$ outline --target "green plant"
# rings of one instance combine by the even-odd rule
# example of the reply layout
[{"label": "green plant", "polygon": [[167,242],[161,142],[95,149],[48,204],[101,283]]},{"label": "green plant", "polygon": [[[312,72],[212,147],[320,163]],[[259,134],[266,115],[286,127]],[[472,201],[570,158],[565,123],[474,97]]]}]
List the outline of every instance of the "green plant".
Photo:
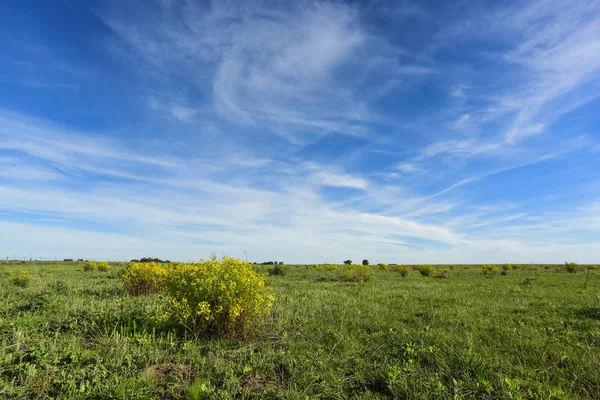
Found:
[{"label": "green plant", "polygon": [[285,275],[285,271],[282,265],[280,264],[275,264],[274,267],[268,270],[269,275]]},{"label": "green plant", "polygon": [[388,265],[384,263],[380,263],[377,265],[380,270],[384,270],[388,269]]},{"label": "green plant", "polygon": [[104,272],[108,272],[111,268],[108,262],[97,262],[96,265],[96,269],[99,271]]},{"label": "green plant", "polygon": [[83,270],[86,271],[92,271],[97,269],[97,264],[94,262],[86,262],[83,266]]},{"label": "green plant", "polygon": [[346,281],[354,282],[362,284],[370,280],[375,276],[373,270],[366,265],[350,265],[343,268],[343,279]]},{"label": "green plant", "polygon": [[154,262],[144,263],[137,263],[133,262],[126,269],[121,272],[121,277],[124,281],[126,290],[131,294],[135,296],[142,295],[149,295],[158,292],[160,289],[161,280],[166,276],[167,271],[164,264]]},{"label": "green plant", "polygon": [[34,278],[29,270],[20,270],[14,272],[9,270],[8,274],[9,280],[13,285],[21,287],[26,287],[30,286],[33,282]]},{"label": "green plant", "polygon": [[569,273],[576,273],[579,266],[579,265],[573,262],[565,262],[564,265],[564,269]]},{"label": "green plant", "polygon": [[405,265],[395,265],[390,268],[394,271],[399,272],[400,274],[403,278],[407,276],[409,272],[409,267]]},{"label": "green plant", "polygon": [[369,261],[366,259],[365,259],[362,261],[362,265],[369,265]]},{"label": "green plant", "polygon": [[494,265],[490,264],[487,265],[483,265],[481,270],[483,274],[494,274],[500,270]]},{"label": "green plant", "polygon": [[425,277],[429,277],[433,276],[436,272],[436,269],[432,266],[425,264],[427,265],[421,265],[416,267],[417,271],[423,276]]},{"label": "green plant", "polygon": [[232,336],[245,336],[270,313],[273,302],[273,296],[269,294],[265,283],[264,276],[254,271],[250,263],[239,259],[225,256],[220,262],[214,257],[199,263],[190,264],[174,263],[170,265],[159,284],[169,303],[168,318],[195,332],[222,334]]},{"label": "green plant", "polygon": [[442,279],[448,278],[448,273],[451,271],[447,268],[443,268],[441,269],[436,271],[434,275],[433,274],[433,278]]}]

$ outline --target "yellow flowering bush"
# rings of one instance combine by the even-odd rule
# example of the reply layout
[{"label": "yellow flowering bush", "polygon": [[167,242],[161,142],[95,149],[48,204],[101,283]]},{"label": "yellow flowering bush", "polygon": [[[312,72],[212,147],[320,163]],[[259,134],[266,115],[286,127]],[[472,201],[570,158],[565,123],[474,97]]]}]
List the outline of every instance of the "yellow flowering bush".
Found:
[{"label": "yellow flowering bush", "polygon": [[495,265],[490,264],[482,266],[482,270],[481,268],[482,273],[486,274],[493,273],[497,272],[499,270]]},{"label": "yellow flowering bush", "polygon": [[394,271],[399,272],[402,277],[406,277],[408,275],[409,271],[409,267],[405,265],[395,265],[390,268]]},{"label": "yellow flowering bush", "polygon": [[162,279],[166,276],[167,270],[164,265],[154,262],[150,262],[146,263],[132,263],[125,269],[121,272],[121,277],[125,282],[125,287],[128,292],[133,295],[148,295],[160,291]]},{"label": "yellow flowering bush", "polygon": [[338,265],[334,264],[326,264],[318,265],[320,264],[317,264],[313,265],[313,268],[319,270],[323,270],[334,271],[338,269]]},{"label": "yellow flowering bush", "polygon": [[378,267],[380,270],[384,270],[388,269],[388,265],[384,263],[380,263],[379,265],[378,263]]},{"label": "yellow flowering bush", "polygon": [[420,265],[415,268],[421,275],[425,277],[429,277],[433,276],[436,272],[436,270],[433,266],[425,264],[426,265]]},{"label": "yellow flowering bush", "polygon": [[237,336],[244,336],[259,322],[270,313],[274,297],[268,293],[264,276],[254,271],[250,263],[236,258],[224,257],[220,262],[213,257],[208,260],[192,264],[169,264],[166,274],[159,282],[162,291],[167,298],[169,305],[169,318],[195,332],[216,333]]},{"label": "yellow flowering bush", "polygon": [[83,270],[86,271],[92,271],[96,269],[96,263],[94,262],[86,262],[83,266]]},{"label": "yellow flowering bush", "polygon": [[367,265],[345,265],[343,268],[343,274],[344,280],[354,282],[360,283],[364,283],[368,281],[374,277],[374,273],[372,269]]},{"label": "yellow flowering bush", "polygon": [[11,283],[16,286],[25,287],[29,286],[34,281],[34,277],[31,275],[31,271],[27,270],[20,270],[15,272],[11,271],[7,272],[7,274]]},{"label": "yellow flowering bush", "polygon": [[86,271],[90,271],[97,270],[102,272],[106,272],[110,270],[110,265],[106,262],[86,262],[83,266],[83,270]]},{"label": "yellow flowering bush", "polygon": [[109,262],[97,262],[96,264],[96,268],[98,271],[105,272],[109,271],[111,268],[111,266],[107,263]]}]

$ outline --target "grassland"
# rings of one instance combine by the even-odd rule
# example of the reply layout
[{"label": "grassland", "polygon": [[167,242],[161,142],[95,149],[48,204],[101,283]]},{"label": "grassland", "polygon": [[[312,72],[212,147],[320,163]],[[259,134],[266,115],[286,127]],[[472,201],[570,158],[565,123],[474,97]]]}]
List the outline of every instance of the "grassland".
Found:
[{"label": "grassland", "polygon": [[[363,284],[338,281],[335,272],[303,266],[285,266],[285,274],[266,277],[276,301],[267,325],[249,339],[207,338],[157,325],[154,318],[160,297],[130,297],[124,290],[116,266],[108,272],[84,271],[79,264],[37,264],[0,266],[0,399],[241,399],[387,399],[600,399],[600,271],[592,271],[585,289],[586,272],[568,273],[556,268],[483,273],[479,267],[454,267],[443,280],[425,277],[413,270],[403,279],[398,272],[374,268],[375,278]],[[17,286],[2,272],[22,269],[31,270],[35,281],[28,287]],[[266,274],[267,267],[256,267]]]}]

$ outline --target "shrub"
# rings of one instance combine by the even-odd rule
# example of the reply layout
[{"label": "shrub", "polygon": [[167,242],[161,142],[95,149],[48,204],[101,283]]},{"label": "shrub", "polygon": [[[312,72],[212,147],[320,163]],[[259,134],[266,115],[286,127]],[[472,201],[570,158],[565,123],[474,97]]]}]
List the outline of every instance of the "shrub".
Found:
[{"label": "shrub", "polygon": [[438,279],[443,279],[448,278],[448,276],[447,271],[443,270],[435,273],[432,277]]},{"label": "shrub", "polygon": [[313,268],[320,270],[326,270],[333,271],[338,269],[338,265],[332,264],[326,264],[318,265],[320,264],[317,264],[313,265]]},{"label": "shrub", "polygon": [[379,265],[378,263],[378,267],[380,270],[384,270],[388,269],[388,265],[384,263],[380,263]]},{"label": "shrub", "polygon": [[362,265],[369,265],[369,261],[366,259],[365,259],[362,261]]},{"label": "shrub", "polygon": [[409,270],[408,266],[402,265],[394,265],[392,268],[393,271],[396,271],[400,273],[400,274],[403,278],[407,276],[409,272]]},{"label": "shrub", "polygon": [[482,273],[486,274],[490,273],[494,273],[498,272],[499,269],[494,265],[490,264],[486,265],[485,264],[482,268]]},{"label": "shrub", "polygon": [[13,285],[21,287],[25,287],[30,286],[33,282],[34,278],[29,270],[20,270],[14,272],[9,270],[8,274],[9,280]]},{"label": "shrub", "polygon": [[596,270],[600,269],[600,267],[597,265],[590,265],[589,267],[588,265],[588,270]]},{"label": "shrub", "polygon": [[97,262],[96,264],[96,268],[98,271],[105,272],[109,271],[111,267],[110,266],[108,263],[109,262]]},{"label": "shrub", "polygon": [[269,269],[268,272],[271,275],[284,275],[285,273],[284,269],[281,264],[275,264],[273,268]]},{"label": "shrub", "polygon": [[373,278],[374,272],[366,265],[350,265],[344,267],[343,274],[343,280],[352,282],[356,282],[361,284],[366,282]]},{"label": "shrub", "polygon": [[170,304],[167,317],[193,331],[201,333],[216,333],[234,336],[245,336],[258,323],[269,314],[273,303],[273,297],[267,292],[264,277],[253,270],[250,263],[236,258],[226,257],[219,261],[214,257],[196,264],[170,264],[164,277],[158,281]]},{"label": "shrub", "polygon": [[343,263],[347,265],[351,265],[352,264],[352,260],[345,260]]},{"label": "shrub", "polygon": [[167,272],[163,264],[153,262],[149,263],[131,263],[126,269],[122,271],[121,276],[125,283],[125,288],[131,295],[149,295],[158,292],[160,289],[160,284]]},{"label": "shrub", "polygon": [[434,275],[436,272],[435,268],[433,266],[427,265],[421,265],[416,268],[422,276],[426,277],[430,277]]},{"label": "shrub", "polygon": [[92,271],[97,269],[97,264],[94,262],[86,262],[83,266],[83,270],[86,271]]},{"label": "shrub", "polygon": [[512,265],[510,264],[504,264],[503,263],[502,268],[505,271],[510,270],[512,269]]},{"label": "shrub", "polygon": [[579,266],[579,265],[573,262],[565,262],[564,265],[565,270],[569,273],[576,273]]}]

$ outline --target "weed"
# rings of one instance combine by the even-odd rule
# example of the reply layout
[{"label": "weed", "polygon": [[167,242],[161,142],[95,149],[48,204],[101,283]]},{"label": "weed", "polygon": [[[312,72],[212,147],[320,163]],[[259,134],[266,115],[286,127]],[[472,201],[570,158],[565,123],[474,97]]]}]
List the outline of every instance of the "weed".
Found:
[{"label": "weed", "polygon": [[564,265],[564,269],[569,273],[576,273],[579,267],[579,265],[573,262],[565,262]]},{"label": "weed", "polygon": [[421,265],[416,268],[421,275],[425,277],[429,277],[433,276],[436,272],[436,270],[433,266],[427,265]]},{"label": "weed", "polygon": [[29,270],[20,270],[15,272],[9,271],[8,274],[9,280],[13,285],[21,287],[28,287],[34,282],[34,278]]},{"label": "weed", "polygon": [[403,278],[407,277],[409,272],[409,267],[404,265],[396,265],[392,267],[393,272],[394,271],[397,271]]},{"label": "weed", "polygon": [[371,268],[368,267],[368,265],[348,265],[343,267],[343,280],[362,284],[370,280],[374,277],[374,273]]}]

